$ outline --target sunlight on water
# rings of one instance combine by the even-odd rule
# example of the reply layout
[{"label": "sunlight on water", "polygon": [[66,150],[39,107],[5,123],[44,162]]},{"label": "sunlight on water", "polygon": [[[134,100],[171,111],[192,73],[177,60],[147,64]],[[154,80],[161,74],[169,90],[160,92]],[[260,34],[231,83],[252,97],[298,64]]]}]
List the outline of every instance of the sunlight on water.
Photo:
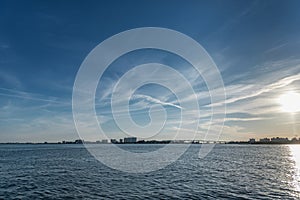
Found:
[{"label": "sunlight on water", "polygon": [[295,180],[295,186],[297,191],[300,191],[300,145],[292,145],[288,146],[290,147],[292,158],[295,162],[295,168],[296,172],[294,182]]}]

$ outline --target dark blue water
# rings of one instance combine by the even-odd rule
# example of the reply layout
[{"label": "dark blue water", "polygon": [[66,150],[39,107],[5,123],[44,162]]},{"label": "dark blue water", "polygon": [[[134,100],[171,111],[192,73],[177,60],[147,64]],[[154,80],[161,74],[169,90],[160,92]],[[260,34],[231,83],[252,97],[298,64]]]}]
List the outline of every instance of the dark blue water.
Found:
[{"label": "dark blue water", "polygon": [[[193,145],[178,161],[159,171],[143,174],[130,174],[110,169],[96,160],[80,145],[0,145],[0,199],[33,199],[40,198],[63,199],[155,199],[272,199],[300,199],[298,168],[299,160],[299,147],[295,147],[275,145],[217,145],[209,155],[203,159],[198,158],[199,145]],[[153,149],[153,145],[140,145],[132,144],[121,148]]]}]

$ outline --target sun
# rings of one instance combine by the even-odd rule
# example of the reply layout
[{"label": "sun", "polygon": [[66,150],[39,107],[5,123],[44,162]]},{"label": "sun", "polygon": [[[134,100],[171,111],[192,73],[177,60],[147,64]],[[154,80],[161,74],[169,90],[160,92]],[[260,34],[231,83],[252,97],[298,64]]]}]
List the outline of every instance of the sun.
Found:
[{"label": "sun", "polygon": [[300,111],[300,94],[295,92],[288,92],[284,94],[283,94],[279,97],[278,101],[281,106],[281,110],[285,112],[293,113],[298,112]]}]

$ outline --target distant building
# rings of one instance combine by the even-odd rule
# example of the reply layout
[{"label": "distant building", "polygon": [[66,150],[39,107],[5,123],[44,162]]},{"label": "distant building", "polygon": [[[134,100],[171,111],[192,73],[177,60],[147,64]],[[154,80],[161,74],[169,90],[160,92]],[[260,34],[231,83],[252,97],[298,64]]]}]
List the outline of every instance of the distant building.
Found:
[{"label": "distant building", "polygon": [[270,141],[270,139],[268,138],[262,138],[264,139],[260,139],[259,142],[264,143],[269,143]]},{"label": "distant building", "polygon": [[62,144],[74,144],[76,142],[68,141],[62,141]]},{"label": "distant building", "polygon": [[275,137],[277,138],[272,138],[271,141],[273,143],[285,143],[289,142],[289,139],[287,138],[283,138]]},{"label": "distant building", "polygon": [[136,143],[137,142],[137,138],[135,137],[126,137],[128,138],[124,138],[124,143]]},{"label": "distant building", "polygon": [[111,143],[117,143],[117,140],[115,139],[111,139]]},{"label": "distant building", "polygon": [[109,142],[108,141],[107,139],[103,139],[102,142],[103,143],[105,144]]},{"label": "distant building", "polygon": [[252,144],[254,144],[256,142],[254,138],[250,138],[252,139],[249,139],[249,143]]}]

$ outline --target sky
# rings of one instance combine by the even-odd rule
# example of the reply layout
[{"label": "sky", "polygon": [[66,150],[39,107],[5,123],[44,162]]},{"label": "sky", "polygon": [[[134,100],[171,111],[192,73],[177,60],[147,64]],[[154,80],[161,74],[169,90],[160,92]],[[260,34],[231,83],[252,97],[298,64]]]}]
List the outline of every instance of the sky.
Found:
[{"label": "sky", "polygon": [[[220,140],[247,140],[251,138],[276,137],[300,137],[300,113],[284,112],[278,102],[279,96],[291,91],[300,94],[300,1],[216,1],[178,1],[139,0],[119,1],[69,1],[6,1],[0,0],[0,142],[34,142],[74,140],[79,137],[75,127],[72,112],[72,92],[76,75],[84,59],[99,43],[116,34],[130,29],[144,27],[163,27],[181,32],[192,38],[204,47],[216,64],[222,76],[226,92],[226,118]],[[210,124],[211,110],[211,103],[208,89],[203,79],[196,74],[192,66],[183,59],[169,52],[155,49],[145,49],[131,52],[116,59],[105,72],[97,88],[95,106],[98,120],[109,138],[122,138],[126,136],[117,126],[111,112],[111,96],[113,88],[119,79],[128,71],[138,65],[153,62],[161,63],[173,67],[188,79],[197,95],[200,108],[200,119],[196,138],[202,138],[209,126],[213,129],[219,129],[220,124]],[[190,118],[181,120],[179,116],[182,108],[176,96],[167,88],[154,84],[148,84],[135,91],[130,101],[130,114],[135,123],[141,126],[147,125],[150,120],[148,112],[151,107],[162,106],[168,115],[165,126],[159,134],[149,137],[160,140],[172,138],[178,127],[178,123],[193,123],[195,119]],[[185,88],[178,85],[177,92],[186,96],[185,103],[190,100]],[[85,125],[87,133],[95,130],[86,120]],[[192,130],[187,129],[182,139],[189,139]],[[214,106],[216,115],[221,115],[219,108],[222,102]],[[87,138],[94,141],[103,138]],[[118,116],[125,114],[120,110]],[[144,74],[136,74],[138,78]],[[146,138],[146,133],[140,137]]]}]

